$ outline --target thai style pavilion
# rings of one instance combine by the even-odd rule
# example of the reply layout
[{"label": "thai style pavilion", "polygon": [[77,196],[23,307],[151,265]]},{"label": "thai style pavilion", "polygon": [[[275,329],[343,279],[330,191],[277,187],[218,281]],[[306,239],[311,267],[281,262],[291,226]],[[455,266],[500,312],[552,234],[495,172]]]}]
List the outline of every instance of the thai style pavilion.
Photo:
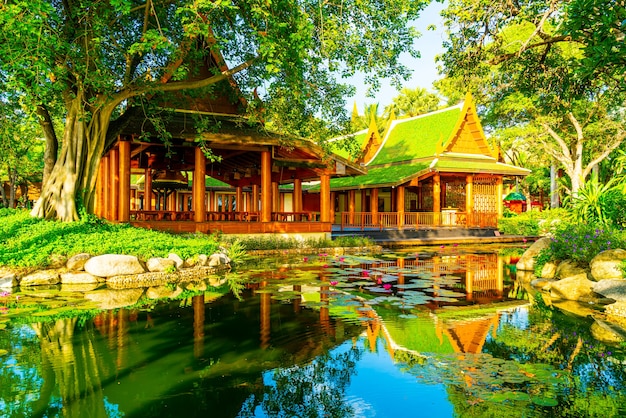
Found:
[{"label": "thai style pavilion", "polygon": [[437,226],[497,228],[497,219],[502,215],[503,179],[528,175],[529,170],[503,163],[499,157],[499,151],[490,145],[481,126],[472,97],[469,93],[461,105],[410,118],[394,120],[381,136],[375,122],[366,130],[356,133],[354,139],[362,144],[361,155],[354,161],[368,170],[366,174],[333,179],[330,186],[334,196],[337,215],[335,221],[342,229],[351,228],[369,229],[376,228],[412,228]]},{"label": "thai style pavilion", "polygon": [[[262,122],[253,122],[245,116],[246,103],[232,78],[218,84],[211,93],[198,98],[180,96],[181,100],[156,98],[158,115],[153,114],[151,119],[140,117],[130,121],[101,160],[96,189],[95,215],[115,222],[129,222],[135,226],[180,232],[225,233],[241,234],[260,233],[292,233],[329,234],[332,227],[330,177],[363,174],[366,170],[338,155],[330,155],[312,141],[281,136],[265,129]],[[215,67],[224,72],[226,67],[219,53],[212,53],[211,57],[199,67],[197,78],[204,78],[214,73]],[[319,182],[320,186],[315,202],[303,206],[302,183],[312,181]],[[163,129],[157,129],[152,121],[158,116],[168,138],[167,142],[161,140]],[[195,122],[200,117],[208,128],[198,132]],[[281,186],[289,183],[291,192],[288,197],[280,193]]]}]

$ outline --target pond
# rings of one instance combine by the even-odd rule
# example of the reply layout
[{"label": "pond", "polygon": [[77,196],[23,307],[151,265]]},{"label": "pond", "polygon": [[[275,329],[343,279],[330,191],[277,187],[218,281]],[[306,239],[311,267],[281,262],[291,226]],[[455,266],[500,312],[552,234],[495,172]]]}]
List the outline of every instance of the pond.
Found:
[{"label": "pond", "polygon": [[513,416],[518,417],[626,416],[626,347],[621,341],[596,340],[597,321],[550,308],[516,274],[510,249],[484,247],[478,248],[445,247],[417,248],[392,253],[333,256],[325,254],[263,258],[229,273],[199,281],[146,289],[85,289],[62,287],[16,289],[0,296],[0,416],[7,417],[389,417]]}]

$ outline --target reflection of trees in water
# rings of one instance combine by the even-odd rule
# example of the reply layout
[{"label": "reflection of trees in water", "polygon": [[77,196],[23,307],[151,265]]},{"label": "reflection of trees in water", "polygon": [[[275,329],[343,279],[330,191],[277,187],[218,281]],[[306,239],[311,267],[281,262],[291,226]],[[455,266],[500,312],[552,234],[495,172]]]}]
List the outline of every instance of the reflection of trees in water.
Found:
[{"label": "reflection of trees in water", "polygon": [[[43,383],[38,401],[33,405],[33,416],[52,416],[57,413],[65,417],[108,417],[109,415],[105,409],[105,402],[101,387],[100,366],[92,338],[88,338],[89,333],[80,333],[85,336],[79,344],[74,339],[74,331],[78,317],[59,319],[55,321],[30,324],[41,341],[41,363]],[[54,389],[60,391],[55,394]],[[57,403],[53,400],[58,397]]]},{"label": "reflection of trees in water", "polygon": [[267,415],[275,417],[339,417],[354,416],[354,408],[346,402],[345,393],[352,377],[356,372],[356,364],[360,360],[362,352],[354,347],[345,352],[335,353],[327,353],[318,357],[313,361],[304,365],[297,365],[289,368],[275,369],[271,375],[272,382],[266,382],[263,393],[256,396],[252,396],[246,400],[239,415],[241,417],[252,417],[256,408],[260,406]]}]

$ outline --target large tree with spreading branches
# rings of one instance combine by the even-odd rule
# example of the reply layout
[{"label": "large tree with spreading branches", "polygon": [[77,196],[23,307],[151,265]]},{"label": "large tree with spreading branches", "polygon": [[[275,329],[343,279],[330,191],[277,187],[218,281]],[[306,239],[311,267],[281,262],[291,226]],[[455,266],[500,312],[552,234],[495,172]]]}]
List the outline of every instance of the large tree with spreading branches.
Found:
[{"label": "large tree with spreading branches", "polygon": [[442,61],[446,73],[453,77],[462,78],[467,85],[473,85],[479,91],[477,95],[484,106],[486,120],[497,130],[515,125],[528,127],[523,134],[553,158],[569,176],[572,195],[576,194],[593,168],[608,157],[626,137],[625,121],[623,112],[626,89],[626,44],[624,40],[626,29],[626,9],[624,0],[533,0],[525,2],[502,0],[450,0],[444,16],[450,35]]},{"label": "large tree with spreading branches", "polygon": [[[369,82],[375,85],[378,78],[406,79],[411,71],[400,62],[401,53],[418,54],[413,48],[416,31],[409,24],[427,4],[429,0],[389,0],[371,1],[347,0],[342,2],[277,0],[8,0],[0,4],[0,80],[4,91],[19,92],[21,99],[39,118],[48,144],[47,171],[41,197],[33,211],[33,215],[70,221],[77,219],[80,206],[92,211],[98,164],[108,142],[113,140],[130,117],[145,110],[146,100],[174,92],[201,92],[206,94],[221,81],[234,77],[249,103],[255,103],[255,90],[274,126],[291,133],[314,135],[309,125],[313,119],[345,120],[343,98],[351,89],[337,80],[365,70]],[[194,76],[193,62],[200,62],[204,54],[221,55],[227,65],[206,77]],[[64,120],[64,128],[56,132],[53,122],[57,116]],[[54,150],[57,143],[61,145],[58,154]]]}]

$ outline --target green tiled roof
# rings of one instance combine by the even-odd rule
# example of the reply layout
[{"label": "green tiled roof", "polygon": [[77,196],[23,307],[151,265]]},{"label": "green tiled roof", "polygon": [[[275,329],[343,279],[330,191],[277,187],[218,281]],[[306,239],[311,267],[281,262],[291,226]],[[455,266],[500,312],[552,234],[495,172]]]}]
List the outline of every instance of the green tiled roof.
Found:
[{"label": "green tiled roof", "polygon": [[362,149],[367,136],[367,131],[359,131],[351,137],[345,137],[338,139],[331,144],[331,149],[333,153],[345,159],[349,160],[353,160],[354,156],[349,155],[348,151],[340,144],[351,140],[355,142],[352,147],[358,150]]},{"label": "green tiled roof", "polygon": [[369,165],[378,165],[429,157],[435,155],[437,146],[440,141],[448,141],[459,119],[461,110],[458,106],[414,118],[395,121],[392,128],[384,142],[383,148]]},{"label": "green tiled roof", "polygon": [[464,172],[470,174],[484,173],[510,175],[528,175],[530,170],[494,161],[479,161],[473,160],[447,159],[443,159],[436,162],[434,168],[440,171],[455,172]]},{"label": "green tiled roof", "polygon": [[406,164],[394,166],[373,168],[368,171],[368,174],[360,176],[336,178],[331,179],[330,185],[332,190],[355,188],[363,188],[379,186],[379,187],[400,184],[406,182],[410,178],[414,177],[419,173],[428,169],[430,161]]}]

